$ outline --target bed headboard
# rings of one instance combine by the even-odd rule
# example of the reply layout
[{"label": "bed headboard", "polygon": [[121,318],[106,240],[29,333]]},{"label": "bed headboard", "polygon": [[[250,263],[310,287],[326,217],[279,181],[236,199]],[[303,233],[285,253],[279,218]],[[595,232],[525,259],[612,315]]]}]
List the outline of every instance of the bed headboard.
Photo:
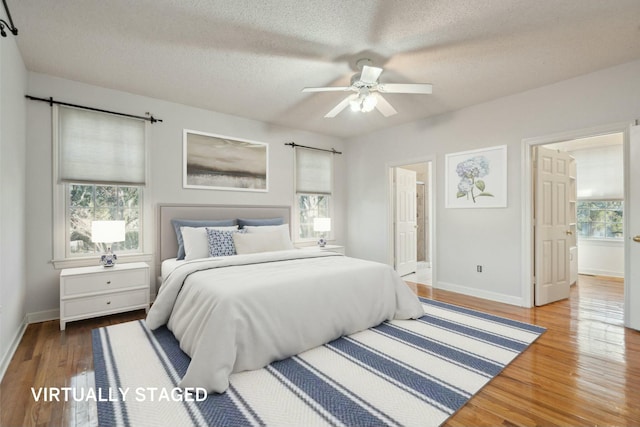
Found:
[{"label": "bed headboard", "polygon": [[291,206],[265,206],[231,205],[165,204],[159,204],[157,218],[158,229],[157,242],[157,264],[168,258],[175,258],[178,246],[175,232],[171,219],[215,220],[243,218],[254,219],[259,219],[280,217],[284,218],[285,223],[291,224]]}]

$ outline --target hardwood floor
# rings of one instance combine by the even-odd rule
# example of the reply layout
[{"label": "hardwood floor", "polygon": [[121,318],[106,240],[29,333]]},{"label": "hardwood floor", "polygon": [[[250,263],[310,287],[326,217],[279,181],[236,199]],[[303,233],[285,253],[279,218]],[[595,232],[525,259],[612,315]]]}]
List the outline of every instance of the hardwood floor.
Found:
[{"label": "hardwood floor", "polygon": [[[580,276],[578,285],[572,287],[570,299],[533,309],[527,309],[479,299],[410,283],[420,295],[447,302],[546,327],[547,331],[530,347],[447,421],[446,426],[585,425],[640,425],[640,332],[623,328],[623,284],[621,280],[600,277]],[[97,426],[97,417],[94,406],[81,402],[35,402],[30,387],[70,387],[76,385],[93,386],[91,329],[144,317],[144,311],[69,323],[65,332],[60,333],[58,321],[30,324],[0,386],[0,426]]]}]

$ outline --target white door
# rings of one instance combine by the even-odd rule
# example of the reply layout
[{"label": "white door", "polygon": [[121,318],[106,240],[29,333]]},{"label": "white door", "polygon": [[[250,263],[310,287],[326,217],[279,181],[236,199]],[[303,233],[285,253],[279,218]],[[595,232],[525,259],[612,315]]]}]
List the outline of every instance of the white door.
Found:
[{"label": "white door", "polygon": [[403,169],[398,167],[394,169],[395,177],[395,261],[396,269],[401,276],[415,272],[417,268],[417,222],[416,218],[417,214],[416,199],[416,172],[411,170]]},{"label": "white door", "polygon": [[640,167],[640,126],[630,126],[629,155],[625,164],[629,172],[629,186],[628,199],[624,202],[627,204],[626,215],[627,223],[625,245],[626,260],[625,265],[625,287],[626,293],[625,320],[626,326],[640,331]]},{"label": "white door", "polygon": [[571,157],[566,153],[535,146],[536,153],[535,184],[535,249],[535,305],[544,305],[562,299],[568,298],[570,289],[569,250],[572,232],[569,223],[570,166]]}]

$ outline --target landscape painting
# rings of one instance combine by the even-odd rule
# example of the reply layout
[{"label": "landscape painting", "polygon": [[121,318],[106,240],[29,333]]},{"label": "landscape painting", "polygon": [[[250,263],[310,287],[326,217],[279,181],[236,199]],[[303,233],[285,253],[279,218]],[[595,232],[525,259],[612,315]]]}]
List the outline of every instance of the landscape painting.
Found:
[{"label": "landscape painting", "polygon": [[189,130],[185,129],[183,135],[183,187],[186,188],[268,192],[268,144],[264,143]]}]

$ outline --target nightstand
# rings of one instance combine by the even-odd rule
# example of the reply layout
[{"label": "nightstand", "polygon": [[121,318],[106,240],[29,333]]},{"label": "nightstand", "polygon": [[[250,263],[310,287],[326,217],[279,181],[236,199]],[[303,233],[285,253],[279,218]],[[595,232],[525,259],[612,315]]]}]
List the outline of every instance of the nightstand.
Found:
[{"label": "nightstand", "polygon": [[145,262],[119,264],[107,268],[100,266],[63,269],[60,274],[60,330],[64,330],[67,322],[144,308],[148,312],[150,293],[149,267]]},{"label": "nightstand", "polygon": [[345,253],[345,248],[344,246],[336,245],[330,245],[328,244],[323,247],[321,247],[317,245],[300,247],[300,249],[307,250],[311,250],[330,251],[340,253],[344,255]]}]

